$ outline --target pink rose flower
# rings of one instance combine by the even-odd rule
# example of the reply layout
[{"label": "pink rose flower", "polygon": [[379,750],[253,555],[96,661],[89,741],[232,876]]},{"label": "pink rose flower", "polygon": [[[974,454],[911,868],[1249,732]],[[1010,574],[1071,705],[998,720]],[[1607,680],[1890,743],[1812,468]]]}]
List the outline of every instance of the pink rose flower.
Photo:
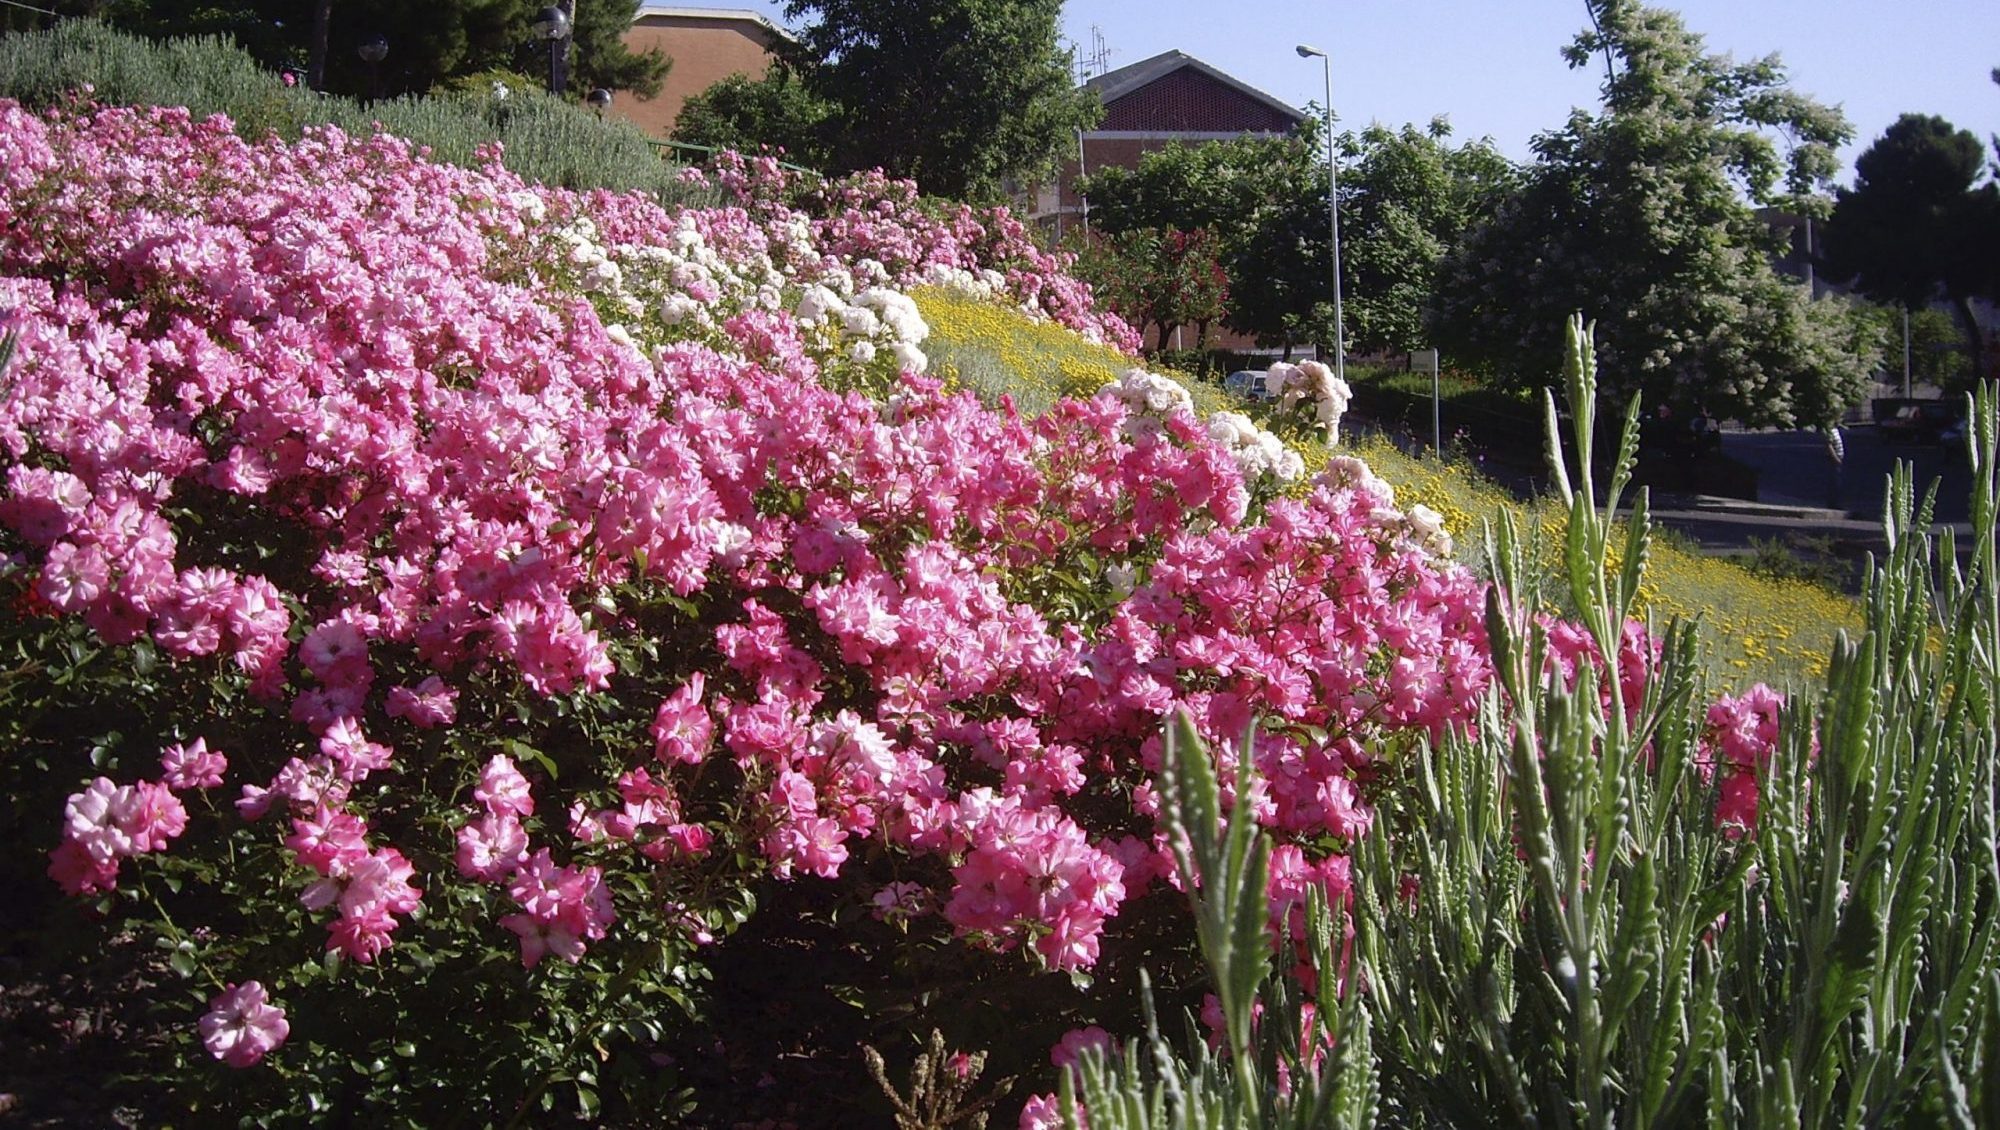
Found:
[{"label": "pink rose flower", "polygon": [[270,1004],[266,991],[259,981],[251,980],[238,985],[233,984],[210,1002],[210,1010],[198,1023],[203,1043],[211,1055],[233,1067],[241,1068],[256,1065],[267,1054],[284,1043],[289,1034],[289,1026],[282,1008]]}]

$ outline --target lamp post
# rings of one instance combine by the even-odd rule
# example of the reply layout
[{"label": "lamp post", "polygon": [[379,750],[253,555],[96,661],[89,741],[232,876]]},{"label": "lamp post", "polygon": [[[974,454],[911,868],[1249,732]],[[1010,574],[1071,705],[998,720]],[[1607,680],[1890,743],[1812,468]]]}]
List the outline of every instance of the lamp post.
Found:
[{"label": "lamp post", "polygon": [[1326,52],[1306,44],[1298,44],[1295,49],[1301,58],[1320,57],[1325,77],[1328,162],[1328,201],[1331,239],[1333,298],[1335,326],[1334,343],[1335,375],[1344,381],[1344,321],[1342,303],[1340,234],[1337,201],[1337,172],[1331,98],[1331,76],[1330,59]]},{"label": "lamp post", "polygon": [[382,87],[380,71],[380,65],[386,57],[390,46],[384,36],[378,34],[358,45],[357,54],[368,65],[370,81],[370,96],[379,100],[382,96]]},{"label": "lamp post", "polygon": [[597,111],[598,116],[602,119],[607,109],[613,104],[613,93],[608,89],[600,87],[591,90],[586,97],[586,102]]},{"label": "lamp post", "polygon": [[551,94],[560,96],[565,88],[568,39],[572,30],[571,18],[562,7],[550,5],[541,9],[531,29],[534,36],[548,43],[548,86]]}]

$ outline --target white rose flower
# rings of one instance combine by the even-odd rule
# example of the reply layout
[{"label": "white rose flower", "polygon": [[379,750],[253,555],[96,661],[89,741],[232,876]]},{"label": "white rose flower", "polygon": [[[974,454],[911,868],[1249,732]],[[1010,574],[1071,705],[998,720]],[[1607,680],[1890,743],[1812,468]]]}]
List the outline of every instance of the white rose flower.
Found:
[{"label": "white rose flower", "polygon": [[607,259],[600,259],[588,266],[581,279],[581,284],[585,292],[617,289],[622,281],[622,270],[617,264]]},{"label": "white rose flower", "polygon": [[1452,540],[1445,528],[1443,516],[1434,510],[1422,504],[1413,504],[1406,513],[1406,527],[1413,541],[1433,555],[1443,557],[1450,556],[1452,549]]},{"label": "white rose flower", "polygon": [[1104,567],[1104,578],[1111,589],[1120,598],[1128,597],[1135,588],[1136,570],[1132,565],[1115,563]]},{"label": "white rose flower", "polygon": [[873,311],[861,306],[849,306],[842,309],[841,316],[844,331],[851,336],[864,338],[873,337],[881,328],[881,321]]},{"label": "white rose flower", "polygon": [[668,326],[678,325],[697,314],[701,304],[690,296],[683,294],[671,294],[661,302],[661,321]]},{"label": "white rose flower", "polygon": [[896,360],[899,371],[913,372],[920,374],[928,370],[928,358],[919,347],[906,341],[894,343],[891,350]]},{"label": "white rose flower", "polygon": [[1208,432],[1218,443],[1231,448],[1244,444],[1257,442],[1259,428],[1246,416],[1232,411],[1219,411],[1210,416],[1207,425]]},{"label": "white rose flower", "polygon": [[871,341],[864,339],[853,341],[848,347],[847,354],[855,362],[861,364],[868,364],[875,359],[877,351],[875,344]]},{"label": "white rose flower", "polygon": [[817,324],[831,312],[845,308],[844,304],[837,294],[826,287],[814,284],[806,287],[795,310],[799,322],[809,325]]},{"label": "white rose flower", "polygon": [[532,223],[540,223],[546,218],[546,205],[541,196],[533,192],[524,190],[510,193],[507,198],[509,203],[521,217]]}]

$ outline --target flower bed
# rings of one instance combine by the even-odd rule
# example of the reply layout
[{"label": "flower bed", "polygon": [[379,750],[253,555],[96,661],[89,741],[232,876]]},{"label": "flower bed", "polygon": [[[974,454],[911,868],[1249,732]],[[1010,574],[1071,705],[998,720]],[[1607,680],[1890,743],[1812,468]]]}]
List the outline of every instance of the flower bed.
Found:
[{"label": "flower bed", "polygon": [[[840,906],[944,953],[1020,953],[1026,967],[1076,974],[1096,967],[1126,908],[1172,876],[1150,790],[1161,718],[1180,706],[1221,746],[1262,717],[1256,812],[1291,849],[1274,891],[1343,883],[1342,846],[1371,824],[1371,790],[1421,738],[1469,715],[1487,681],[1478,582],[1435,558],[1365,465],[1339,460],[1299,497],[1283,497],[1267,450],[1140,382],[1024,420],[922,377],[925,327],[903,288],[943,284],[1020,306],[1114,344],[1130,337],[1003,214],[925,212],[906,187],[870,178],[806,189],[755,163],[717,173],[745,207],[669,215],[642,197],[532,189],[503,171],[434,166],[391,138],[249,142],[175,110],[33,114],[0,109],[0,306],[19,347],[0,396],[7,639],[48,676],[6,685],[18,844],[47,853],[49,876],[103,914],[165,940],[170,988],[148,997],[189,1109],[303,1111],[373,1099],[416,1111],[482,1107],[501,1120],[536,1103],[677,1092],[660,1050],[700,1025],[704,951],[741,927],[767,884],[826,884]],[[217,1063],[274,1070],[247,1084]],[[1071,993],[1055,1012],[1099,1007]]]},{"label": "flower bed", "polygon": [[[1307,899],[1348,900],[1353,847],[1381,823],[1414,758],[1474,718],[1492,680],[1484,583],[1449,561],[1448,514],[1408,507],[1358,459],[1290,449],[1248,416],[1199,417],[1185,388],[1132,368],[1028,417],[928,375],[930,328],[910,291],[1007,306],[1116,350],[1133,338],[1005,213],[933,206],[875,176],[822,185],[732,158],[709,174],[738,206],[671,214],[642,196],[532,188],[502,169],[437,166],[390,137],[247,141],[177,110],[30,113],[0,103],[0,318],[16,349],[0,380],[1,780],[11,852],[1,873],[62,974],[129,988],[114,1056],[150,1113],[314,1120],[382,1104],[419,1121],[537,1122],[555,1107],[707,1117],[761,1110],[753,1081],[783,1060],[837,1087],[861,1075],[824,1059],[941,1024],[993,1048],[996,1069],[1020,1072],[1097,1023],[1131,1034],[1138,970],[1198,1001],[1194,940],[1157,794],[1163,719],[1183,710],[1229,780],[1247,731],[1258,783],[1239,805],[1276,841],[1260,914],[1297,942]],[[1717,704],[1700,764],[1733,835],[1753,826],[1780,705],[1762,690]],[[1547,622],[1546,676],[1576,680],[1606,638],[1623,640],[1607,701],[1640,701],[1658,648],[1615,621],[1590,630]],[[1294,369],[1273,428],[1332,438],[1347,391],[1315,364]],[[841,1097],[798,1119],[880,1116]]]}]

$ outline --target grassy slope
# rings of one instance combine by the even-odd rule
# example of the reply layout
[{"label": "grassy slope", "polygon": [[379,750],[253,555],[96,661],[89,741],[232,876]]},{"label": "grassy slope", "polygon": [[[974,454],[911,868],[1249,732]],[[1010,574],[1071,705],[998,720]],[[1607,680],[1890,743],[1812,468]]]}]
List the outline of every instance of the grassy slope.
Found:
[{"label": "grassy slope", "polygon": [[[1821,679],[1836,630],[1859,630],[1859,613],[1854,601],[1805,582],[1770,580],[1728,561],[1702,555],[1656,540],[1641,598],[1649,615],[1660,623],[1674,617],[1699,618],[1710,666],[1720,685],[1741,686],[1758,679],[1779,687],[1804,685]],[[1033,320],[1016,311],[938,290],[923,290],[916,297],[933,334],[925,344],[941,376],[992,401],[1009,395],[1024,414],[1039,414],[1064,395],[1090,395],[1135,363],[1113,349],[1088,343],[1063,327]],[[1425,504],[1444,516],[1461,560],[1478,568],[1482,560],[1483,525],[1508,508],[1552,555],[1559,545],[1560,515],[1546,504],[1525,504],[1458,464],[1408,456],[1381,439],[1370,439],[1353,449],[1397,490],[1399,502]],[[1182,377],[1203,414],[1231,406],[1227,397],[1213,385]],[[1326,451],[1305,451],[1309,466],[1323,462]]]}]

